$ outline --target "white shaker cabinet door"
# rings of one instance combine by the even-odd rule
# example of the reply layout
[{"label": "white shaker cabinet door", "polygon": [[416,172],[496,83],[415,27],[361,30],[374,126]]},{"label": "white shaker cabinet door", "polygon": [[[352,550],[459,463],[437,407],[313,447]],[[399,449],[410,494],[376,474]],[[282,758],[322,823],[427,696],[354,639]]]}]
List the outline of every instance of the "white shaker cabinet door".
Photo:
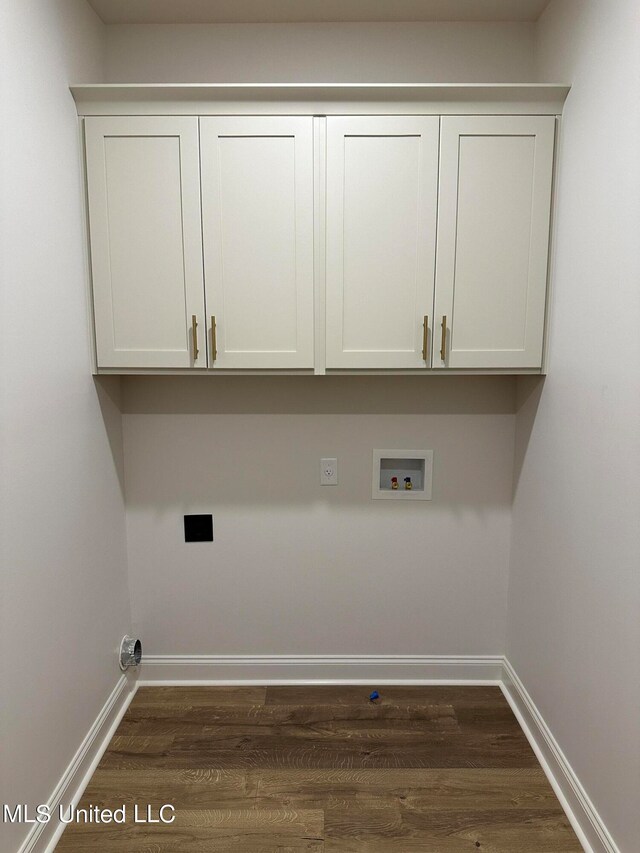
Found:
[{"label": "white shaker cabinet door", "polygon": [[312,117],[234,117],[204,117],[200,118],[203,225],[206,295],[211,367],[223,369],[311,369],[314,363],[313,150]]},{"label": "white shaker cabinet door", "polygon": [[198,119],[190,117],[90,117],[85,120],[85,137],[92,278],[93,284],[97,363],[99,368],[173,368],[206,367],[206,354],[199,181]]},{"label": "white shaker cabinet door", "polygon": [[331,117],[327,119],[326,322],[326,362],[328,368],[398,369],[429,368],[433,305],[439,125],[439,117],[403,116],[372,116],[364,117]]},{"label": "white shaker cabinet door", "polygon": [[555,123],[553,116],[443,116],[441,134],[435,325],[433,341],[433,366],[455,368],[541,368],[543,348]]}]

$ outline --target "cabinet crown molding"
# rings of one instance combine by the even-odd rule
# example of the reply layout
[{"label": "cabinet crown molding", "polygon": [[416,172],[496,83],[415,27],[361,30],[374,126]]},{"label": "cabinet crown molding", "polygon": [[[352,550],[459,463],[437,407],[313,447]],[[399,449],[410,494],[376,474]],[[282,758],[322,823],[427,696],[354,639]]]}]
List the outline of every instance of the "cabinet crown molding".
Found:
[{"label": "cabinet crown molding", "polygon": [[324,115],[389,113],[394,114],[500,114],[559,115],[570,89],[569,85],[531,83],[526,84],[342,83],[294,83],[130,84],[80,84],[70,86],[80,116],[138,114],[192,115],[248,113],[261,114],[319,114]]}]

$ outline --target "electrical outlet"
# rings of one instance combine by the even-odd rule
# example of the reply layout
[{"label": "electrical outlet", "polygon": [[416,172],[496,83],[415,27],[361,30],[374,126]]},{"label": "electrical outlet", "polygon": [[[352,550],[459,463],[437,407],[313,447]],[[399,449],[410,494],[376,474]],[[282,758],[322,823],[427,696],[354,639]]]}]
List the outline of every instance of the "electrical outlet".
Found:
[{"label": "electrical outlet", "polygon": [[338,462],[337,458],[324,458],[320,460],[320,485],[338,485]]}]

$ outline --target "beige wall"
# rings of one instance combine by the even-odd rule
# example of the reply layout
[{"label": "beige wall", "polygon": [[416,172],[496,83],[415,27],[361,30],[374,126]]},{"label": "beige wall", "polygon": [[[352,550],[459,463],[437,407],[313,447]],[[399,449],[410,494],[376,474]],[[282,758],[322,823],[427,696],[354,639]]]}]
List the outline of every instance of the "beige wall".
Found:
[{"label": "beige wall", "polygon": [[[514,419],[514,380],[510,378],[244,378],[126,379],[123,388],[128,540],[135,622],[151,654],[500,654],[504,647]],[[371,500],[372,452],[374,448],[434,449],[434,502],[396,503]],[[184,544],[181,515],[190,512],[213,512],[215,523],[214,544]],[[339,457],[339,486],[319,486],[319,460],[327,455]]]},{"label": "beige wall", "polygon": [[[456,380],[334,378],[218,379],[211,380],[129,379],[123,380],[129,552],[134,616],[150,653],[500,653],[504,642],[515,387],[512,379]],[[108,26],[107,73],[109,81],[491,81],[528,80],[533,76],[534,26],[529,24],[325,24],[315,25]],[[374,447],[416,447],[435,449],[435,501],[400,506],[371,500],[371,452]],[[193,510],[214,512],[217,536],[213,545],[184,545],[181,515]],[[336,489],[318,487],[319,458],[324,455],[339,456],[340,484]]]},{"label": "beige wall", "polygon": [[[128,378],[123,381],[129,559],[134,618],[149,653],[468,654],[500,653],[504,649],[514,416],[513,379],[254,378],[210,379]],[[107,28],[107,73],[111,81],[327,81],[354,80],[490,81],[527,80],[533,76],[534,26],[527,24],[330,24],[326,25],[116,26]],[[398,505],[371,501],[371,454],[374,447],[415,447],[435,450],[434,502]],[[215,517],[216,539],[213,545],[184,545],[181,516],[188,511],[212,511]],[[340,485],[335,489],[318,486],[320,457],[339,456]]]},{"label": "beige wall", "polygon": [[640,826],[637,798],[640,782],[640,572],[639,568],[640,514],[640,161],[637,150],[640,137],[640,14],[636,0],[607,3],[555,0],[540,21],[539,64],[542,79],[572,82],[564,113],[560,150],[550,371],[541,394],[524,395],[517,419],[517,445],[507,653],[622,851],[637,850]]},{"label": "beige wall", "polygon": [[[0,786],[2,803],[45,803],[118,680],[117,646],[130,621],[126,571],[120,413],[110,396],[113,387],[95,388],[90,372],[77,119],[68,84],[70,80],[100,81],[104,56],[103,26],[82,0],[4,0],[0,7],[0,79],[2,84],[0,225],[1,253],[0,357],[0,448],[1,586],[0,643],[2,649]],[[2,826],[2,851],[14,851],[30,827],[24,825]]]},{"label": "beige wall", "polygon": [[534,79],[534,51],[535,25],[524,23],[336,23],[328,24],[126,25],[107,27],[107,80],[111,82],[478,82],[526,82]]}]

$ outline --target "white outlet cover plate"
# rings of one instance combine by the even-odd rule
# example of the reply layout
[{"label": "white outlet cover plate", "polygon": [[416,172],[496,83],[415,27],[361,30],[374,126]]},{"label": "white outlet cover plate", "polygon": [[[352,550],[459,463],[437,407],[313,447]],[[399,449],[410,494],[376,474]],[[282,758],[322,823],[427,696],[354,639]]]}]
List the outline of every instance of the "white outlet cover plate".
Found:
[{"label": "white outlet cover plate", "polygon": [[320,485],[338,485],[338,462],[337,458],[322,458],[320,461]]}]

